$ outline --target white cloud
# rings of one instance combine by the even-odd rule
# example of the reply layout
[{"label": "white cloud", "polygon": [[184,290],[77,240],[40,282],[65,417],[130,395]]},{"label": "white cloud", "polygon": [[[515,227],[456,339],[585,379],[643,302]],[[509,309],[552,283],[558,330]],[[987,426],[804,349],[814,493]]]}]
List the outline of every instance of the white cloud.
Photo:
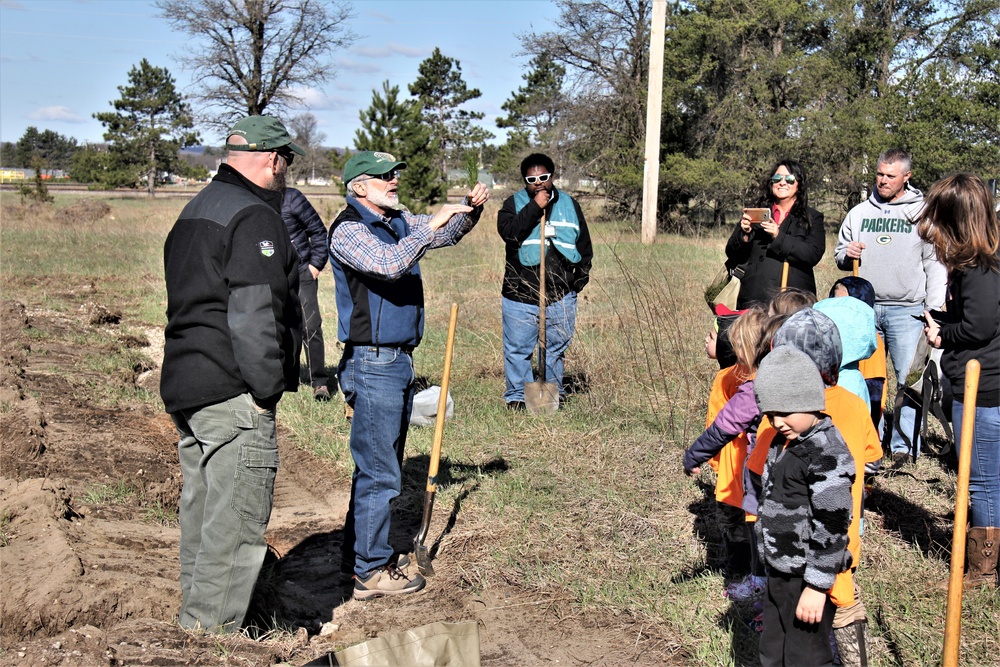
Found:
[{"label": "white cloud", "polygon": [[352,73],[364,75],[374,75],[378,74],[382,71],[382,67],[376,63],[361,63],[350,59],[342,58],[337,60],[336,67],[338,71],[342,71],[349,74]]},{"label": "white cloud", "polygon": [[387,58],[396,56],[411,57],[418,57],[429,56],[430,52],[425,49],[416,48],[396,43],[389,43],[389,44],[378,46],[368,46],[358,47],[352,50],[353,53],[362,57],[373,58]]},{"label": "white cloud", "polygon": [[39,108],[27,114],[27,118],[31,120],[48,121],[58,121],[72,123],[83,123],[88,122],[87,118],[82,117],[67,107],[63,106],[49,106]]}]

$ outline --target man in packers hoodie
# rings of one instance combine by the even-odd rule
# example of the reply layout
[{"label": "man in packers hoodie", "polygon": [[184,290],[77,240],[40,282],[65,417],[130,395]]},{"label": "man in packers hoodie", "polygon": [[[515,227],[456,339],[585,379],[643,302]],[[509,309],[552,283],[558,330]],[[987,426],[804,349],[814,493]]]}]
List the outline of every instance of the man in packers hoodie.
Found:
[{"label": "man in packers hoodie", "polygon": [[[924,309],[939,309],[944,302],[947,276],[944,266],[938,262],[932,245],[921,240],[913,223],[923,206],[923,194],[908,184],[911,174],[911,157],[902,149],[890,149],[879,156],[876,174],[876,189],[868,200],[851,209],[840,229],[835,255],[838,268],[851,270],[856,259],[859,263],[859,275],[874,286],[876,327],[884,340],[899,384],[906,379],[924,325],[919,319]],[[913,406],[903,405],[900,418],[889,439],[883,432],[883,442],[889,440],[894,466],[908,464],[919,451],[919,442],[914,442],[911,451],[900,433],[912,433],[916,414]]]}]

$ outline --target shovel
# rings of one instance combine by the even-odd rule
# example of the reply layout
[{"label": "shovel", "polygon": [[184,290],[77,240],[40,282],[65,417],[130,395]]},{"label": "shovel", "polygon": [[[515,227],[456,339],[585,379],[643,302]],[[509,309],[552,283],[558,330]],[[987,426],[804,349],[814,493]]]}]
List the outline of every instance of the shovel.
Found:
[{"label": "shovel", "polygon": [[559,391],[557,382],[546,382],[546,302],[545,293],[546,289],[545,274],[546,236],[546,217],[543,211],[540,227],[539,306],[539,380],[525,384],[524,389],[525,404],[529,414],[544,414],[556,412],[559,406]]},{"label": "shovel", "polygon": [[437,483],[437,479],[445,421],[452,355],[459,307],[457,303],[453,303],[451,307],[443,372],[437,411],[427,480],[425,488],[423,515],[420,529],[414,540],[414,554],[419,572],[425,576],[433,576],[434,572],[428,547],[424,543],[429,529]]}]

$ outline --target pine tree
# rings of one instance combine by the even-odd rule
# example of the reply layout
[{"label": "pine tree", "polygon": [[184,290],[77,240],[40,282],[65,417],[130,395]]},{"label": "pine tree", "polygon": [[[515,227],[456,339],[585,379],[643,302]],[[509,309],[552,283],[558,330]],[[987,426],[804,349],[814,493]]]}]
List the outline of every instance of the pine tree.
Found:
[{"label": "pine tree", "polygon": [[419,75],[416,81],[408,86],[410,94],[417,97],[423,109],[423,116],[433,129],[432,134],[439,146],[441,171],[447,173],[448,160],[457,160],[466,149],[477,149],[493,135],[479,126],[473,125],[472,121],[482,119],[485,114],[458,108],[469,101],[481,97],[479,89],[469,89],[463,79],[459,61],[443,55],[438,47],[431,56],[423,61],[418,68]]},{"label": "pine tree", "polygon": [[190,109],[175,87],[174,80],[166,68],[154,67],[145,58],[129,72],[129,85],[118,87],[121,97],[111,103],[116,111],[95,113],[94,117],[107,127],[103,138],[111,143],[110,150],[121,165],[131,168],[136,181],[144,178],[149,196],[154,196],[157,172],[173,171],[178,164],[180,148],[196,144],[199,140],[198,134],[192,131],[193,121]]},{"label": "pine tree", "polygon": [[382,94],[374,90],[371,106],[359,113],[362,127],[355,135],[355,148],[359,151],[383,151],[391,153],[408,164],[400,179],[399,190],[401,202],[413,211],[420,211],[437,203],[443,196],[443,176],[435,166],[435,157],[438,151],[437,139],[432,136],[431,128],[424,122],[420,104],[414,100],[399,100],[399,86],[390,86],[388,81],[383,81]]}]

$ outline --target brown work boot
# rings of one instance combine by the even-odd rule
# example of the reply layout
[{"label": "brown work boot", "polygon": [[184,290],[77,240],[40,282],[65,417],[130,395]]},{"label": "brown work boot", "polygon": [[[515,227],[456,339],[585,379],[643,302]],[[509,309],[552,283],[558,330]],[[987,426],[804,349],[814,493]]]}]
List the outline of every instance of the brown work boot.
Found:
[{"label": "brown work boot", "polygon": [[1000,538],[1000,528],[994,527],[971,527],[967,535],[967,569],[963,582],[963,586],[997,585],[998,550]]},{"label": "brown work boot", "polygon": [[365,580],[355,575],[355,582],[353,596],[355,600],[367,600],[385,596],[400,595],[414,593],[422,589],[427,581],[418,573],[411,572],[409,576],[394,564],[389,564],[371,571]]}]

